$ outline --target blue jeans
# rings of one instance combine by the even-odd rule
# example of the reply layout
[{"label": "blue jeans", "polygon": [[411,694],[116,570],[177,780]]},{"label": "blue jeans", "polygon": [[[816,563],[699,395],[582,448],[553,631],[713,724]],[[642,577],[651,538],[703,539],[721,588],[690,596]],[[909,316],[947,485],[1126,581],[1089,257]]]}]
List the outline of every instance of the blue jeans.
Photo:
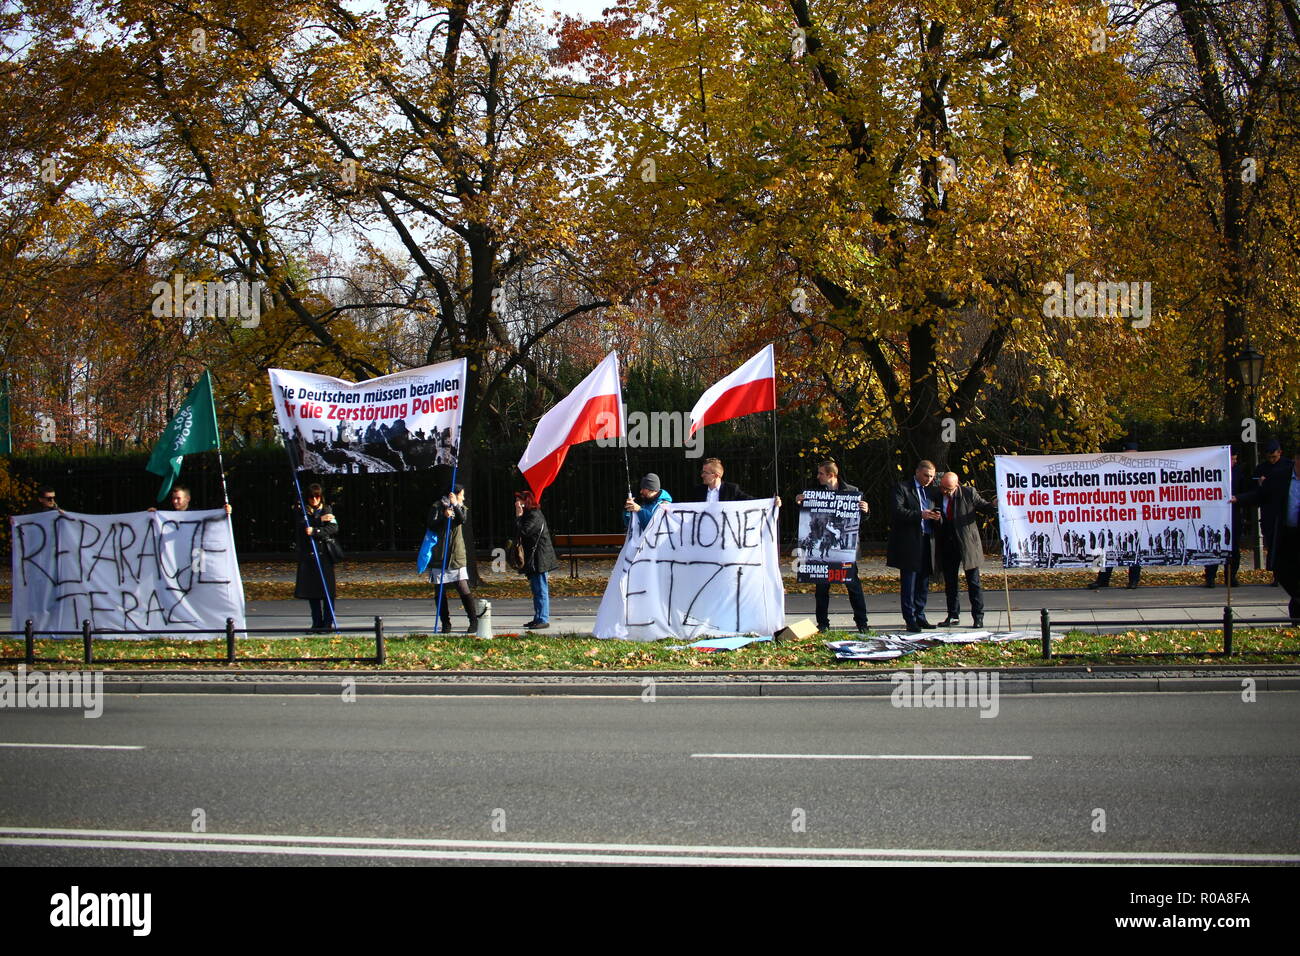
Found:
[{"label": "blue jeans", "polygon": [[534,616],[533,620],[538,623],[549,623],[549,586],[547,573],[528,573],[528,579],[533,596]]}]

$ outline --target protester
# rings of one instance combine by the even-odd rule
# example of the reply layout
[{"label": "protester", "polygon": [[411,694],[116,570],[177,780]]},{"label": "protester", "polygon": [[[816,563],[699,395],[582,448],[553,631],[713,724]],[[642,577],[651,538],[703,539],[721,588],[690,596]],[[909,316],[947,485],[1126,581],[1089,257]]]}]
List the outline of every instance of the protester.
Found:
[{"label": "protester", "polygon": [[[1109,588],[1114,567],[1108,566],[1099,571],[1096,579],[1087,585],[1087,589],[1094,590]],[[1139,585],[1141,570],[1140,560],[1129,566],[1127,589],[1136,589]],[[1130,452],[1139,450],[1136,442],[1129,442],[1124,445],[1124,451]]]},{"label": "protester", "polygon": [[638,504],[629,493],[624,506],[623,522],[625,527],[630,527],[632,515],[636,515],[640,531],[644,532],[659,505],[663,503],[671,503],[673,499],[670,493],[662,488],[659,477],[653,473],[648,473],[640,479],[638,494],[641,500]]},{"label": "protester", "polygon": [[41,514],[51,511],[57,511],[62,514],[63,510],[59,507],[56,501],[56,493],[53,487],[46,485],[39,488],[35,502],[32,507],[28,510],[27,514]]},{"label": "protester", "polygon": [[1271,473],[1258,488],[1233,497],[1233,501],[1252,505],[1267,506],[1276,519],[1270,533],[1274,544],[1274,560],[1273,569],[1280,585],[1289,596],[1289,614],[1293,624],[1300,625],[1300,459],[1292,462],[1292,469],[1285,474]]},{"label": "protester", "polygon": [[964,568],[974,627],[983,627],[984,606],[980,576],[984,555],[976,518],[980,514],[992,516],[997,514],[997,506],[983,499],[973,487],[961,486],[956,472],[947,472],[941,478],[938,508],[942,516],[938,532],[934,538],[940,567],[944,573],[947,617],[937,625],[942,628],[959,624],[960,610],[958,570]]},{"label": "protester", "polygon": [[311,632],[335,630],[337,624],[331,612],[335,605],[336,591],[334,560],[327,543],[338,535],[338,525],[331,506],[323,502],[323,492],[320,484],[310,484],[304,492],[306,513],[296,509],[298,564],[294,597],[308,601],[311,613]]},{"label": "protester", "polygon": [[[1252,476],[1259,488],[1272,475],[1285,476],[1291,473],[1293,461],[1283,456],[1280,440],[1272,439],[1263,447],[1264,459],[1256,467]],[[1274,564],[1274,548],[1273,535],[1277,525],[1277,517],[1274,504],[1266,499],[1261,502],[1259,518],[1266,556],[1265,568],[1274,572],[1271,582],[1271,586],[1279,586],[1279,580]]]},{"label": "protester", "polygon": [[[1225,577],[1234,589],[1239,586],[1238,576],[1241,558],[1241,505],[1234,501],[1231,507],[1230,541],[1226,542],[1229,552]],[[1239,464],[1239,452],[1235,446],[1231,452],[1231,494],[1235,497],[1253,489],[1254,484],[1244,465]],[[1220,564],[1204,566],[1204,587],[1214,589]]]},{"label": "protester", "polygon": [[[191,501],[191,491],[186,485],[177,484],[172,487],[169,496],[170,511],[188,511]],[[231,505],[227,502],[223,507],[227,515],[232,513]],[[157,511],[157,507],[150,507],[146,511],[153,512]]]},{"label": "protester", "polygon": [[936,471],[932,462],[924,460],[918,463],[913,478],[898,483],[893,490],[891,524],[888,541],[886,564],[899,570],[901,608],[907,631],[914,633],[936,627],[925,618],[929,579],[933,572],[933,533],[942,515],[935,507],[932,485]]},{"label": "protester", "polygon": [[524,550],[524,563],[523,572],[527,577],[532,591],[534,611],[533,619],[523,625],[527,629],[544,629],[549,627],[549,594],[548,573],[559,566],[549,529],[532,491],[516,492],[514,502],[518,539]]},{"label": "protester", "polygon": [[[844,580],[854,618],[857,631],[864,634],[868,631],[868,615],[865,598],[859,577],[856,559],[846,571]],[[828,459],[818,464],[817,481],[824,490],[841,493],[860,494],[859,488],[840,481],[838,463]],[[829,613],[829,581],[816,581],[815,586],[815,615],[819,633],[830,630]],[[859,510],[863,516],[869,512],[867,501],[859,499]],[[801,492],[795,496],[795,504],[802,506],[805,495]]]},{"label": "protester", "polygon": [[430,563],[430,582],[436,586],[443,585],[436,591],[437,612],[440,617],[443,633],[450,633],[451,625],[447,593],[453,586],[459,595],[468,620],[467,635],[477,631],[478,617],[469,582],[467,553],[462,529],[466,519],[465,490],[463,485],[457,483],[451,493],[443,497],[432,506],[427,519],[427,527],[438,535],[439,540]]},{"label": "protester", "polygon": [[736,483],[723,481],[724,468],[720,458],[708,458],[701,463],[701,484],[693,486],[684,498],[685,501],[694,502],[751,500],[752,496],[744,492]]}]

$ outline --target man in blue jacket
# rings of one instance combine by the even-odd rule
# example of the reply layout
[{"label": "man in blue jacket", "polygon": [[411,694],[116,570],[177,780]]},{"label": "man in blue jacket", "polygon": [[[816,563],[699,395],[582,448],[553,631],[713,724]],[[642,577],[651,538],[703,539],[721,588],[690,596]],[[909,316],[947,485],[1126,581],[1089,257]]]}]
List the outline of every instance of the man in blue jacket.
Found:
[{"label": "man in blue jacket", "polygon": [[641,478],[639,486],[640,502],[635,501],[631,495],[625,500],[623,521],[625,528],[630,526],[632,515],[636,515],[640,531],[644,532],[657,508],[661,503],[674,501],[670,493],[661,488],[659,477],[653,473],[649,473]]}]

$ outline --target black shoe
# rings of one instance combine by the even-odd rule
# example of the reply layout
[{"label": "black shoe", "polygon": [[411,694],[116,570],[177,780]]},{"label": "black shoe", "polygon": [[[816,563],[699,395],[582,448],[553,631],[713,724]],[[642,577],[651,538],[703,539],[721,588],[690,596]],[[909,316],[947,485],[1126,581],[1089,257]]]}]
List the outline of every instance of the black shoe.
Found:
[{"label": "black shoe", "polygon": [[861,634],[869,634],[871,633],[870,629],[866,623],[861,624],[857,625],[857,632]]},{"label": "black shoe", "polygon": [[1236,588],[1242,587],[1238,578],[1234,576],[1231,580],[1231,587]]},{"label": "black shoe", "polygon": [[1103,584],[1095,581],[1085,586],[1090,590],[1096,590],[1109,587],[1109,584]]},{"label": "black shoe", "polygon": [[521,626],[526,629],[530,629],[536,627],[539,622],[535,619],[530,620]]},{"label": "black shoe", "polygon": [[1126,589],[1136,589],[1140,586],[1135,583],[1130,583],[1126,585]]},{"label": "black shoe", "polygon": [[973,627],[978,628],[984,628],[984,622],[983,617],[975,617],[973,620]]},{"label": "black shoe", "polygon": [[1212,589],[1216,587],[1216,582],[1211,580],[1204,581],[1203,587],[1208,589]]},{"label": "black shoe", "polygon": [[936,626],[940,628],[946,628],[960,625],[959,624],[959,615],[948,615]]},{"label": "black shoe", "polygon": [[923,628],[915,624],[907,624],[906,629],[907,633],[920,633]]},{"label": "black shoe", "polygon": [[917,621],[916,624],[922,629],[935,629],[936,625],[923,618]]},{"label": "black shoe", "polygon": [[831,629],[829,624],[817,624],[817,633],[822,634],[828,633]]},{"label": "black shoe", "polygon": [[524,626],[529,629],[536,630],[546,629],[550,627],[548,622],[530,622]]}]

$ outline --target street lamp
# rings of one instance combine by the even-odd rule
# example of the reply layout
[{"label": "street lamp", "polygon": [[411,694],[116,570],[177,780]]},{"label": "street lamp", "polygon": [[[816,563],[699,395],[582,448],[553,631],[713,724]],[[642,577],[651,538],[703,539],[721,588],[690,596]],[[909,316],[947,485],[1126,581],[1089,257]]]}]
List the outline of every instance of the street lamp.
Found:
[{"label": "street lamp", "polygon": [[[1235,359],[1239,374],[1240,380],[1248,392],[1254,437],[1250,466],[1252,475],[1259,464],[1258,437],[1258,424],[1256,420],[1257,391],[1263,376],[1265,356],[1248,343]],[[1256,513],[1254,547],[1255,569],[1259,570],[1263,567],[1262,524]]]}]

